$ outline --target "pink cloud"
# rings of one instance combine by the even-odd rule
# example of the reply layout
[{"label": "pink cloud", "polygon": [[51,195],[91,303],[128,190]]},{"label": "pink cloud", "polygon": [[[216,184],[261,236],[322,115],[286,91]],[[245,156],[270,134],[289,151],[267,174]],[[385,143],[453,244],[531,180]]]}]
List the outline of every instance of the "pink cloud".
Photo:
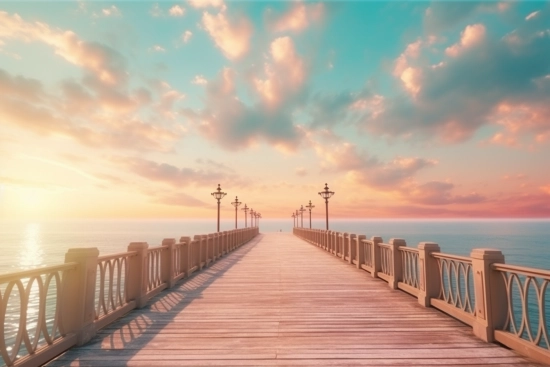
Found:
[{"label": "pink cloud", "polygon": [[254,82],[256,89],[266,104],[272,108],[279,106],[284,99],[300,90],[305,81],[306,75],[305,63],[297,54],[291,37],[279,37],[272,42],[270,46],[271,63],[266,63],[264,67],[265,79],[255,78]]},{"label": "pink cloud", "polygon": [[294,31],[298,32],[303,30],[309,26],[313,22],[318,21],[323,17],[325,10],[324,4],[320,3],[309,3],[295,2],[287,12],[279,16],[276,16],[270,21],[272,30],[276,32]]},{"label": "pink cloud", "polygon": [[191,31],[187,30],[182,34],[181,39],[182,39],[184,43],[188,43],[190,40],[193,34]]},{"label": "pink cloud", "polygon": [[184,15],[185,13],[185,9],[178,5],[173,5],[169,10],[169,14],[174,17],[180,17]]},{"label": "pink cloud", "polygon": [[545,101],[534,101],[515,102],[511,101],[503,101],[497,105],[489,119],[496,124],[503,127],[503,131],[495,133],[488,142],[510,146],[517,146],[521,145],[519,141],[521,136],[529,134],[534,136],[537,143],[543,143],[549,140],[550,136],[550,108]]},{"label": "pink cloud", "polygon": [[222,0],[188,0],[189,5],[195,8],[200,9],[210,7],[217,8],[221,8],[223,11],[226,7],[225,2]]},{"label": "pink cloud", "polygon": [[208,82],[204,77],[203,75],[196,75],[192,81],[192,84],[199,85],[204,85],[208,83]]},{"label": "pink cloud", "polygon": [[205,30],[209,33],[217,47],[221,49],[226,58],[233,60],[237,59],[244,55],[248,51],[253,30],[251,22],[244,16],[234,20],[228,18],[226,13],[221,11],[216,16],[204,11],[202,18],[202,24]]},{"label": "pink cloud", "polygon": [[473,47],[482,43],[485,37],[486,31],[484,25],[480,24],[476,24],[472,25],[468,25],[461,34],[461,38],[459,42],[447,48],[445,51],[448,56],[455,57],[459,56],[461,52],[465,49]]},{"label": "pink cloud", "polygon": [[65,31],[50,28],[47,24],[38,22],[31,23],[24,20],[17,14],[10,16],[8,13],[0,11],[0,39],[16,39],[28,42],[35,41],[40,41],[54,48],[56,54],[62,57],[67,61],[81,67],[94,73],[97,78],[106,84],[113,85],[118,84],[126,80],[125,62],[122,56],[113,49],[99,43],[83,41],[73,31]]},{"label": "pink cloud", "polygon": [[420,50],[426,44],[420,38],[418,40],[407,45],[403,53],[398,56],[394,63],[393,75],[401,80],[406,90],[414,97],[421,90],[422,76],[423,73],[421,68],[416,67],[412,65],[416,59],[420,56]]},{"label": "pink cloud", "polygon": [[236,94],[237,75],[233,69],[224,67],[216,79],[209,80],[205,87],[205,106],[200,110],[183,109],[182,112],[199,132],[208,139],[218,142],[223,148],[233,150],[244,149],[256,143],[262,139],[279,149],[287,151],[296,149],[300,142],[301,130],[293,124],[291,113],[287,105],[275,110],[268,109],[266,105],[257,103],[251,106],[246,105]]}]

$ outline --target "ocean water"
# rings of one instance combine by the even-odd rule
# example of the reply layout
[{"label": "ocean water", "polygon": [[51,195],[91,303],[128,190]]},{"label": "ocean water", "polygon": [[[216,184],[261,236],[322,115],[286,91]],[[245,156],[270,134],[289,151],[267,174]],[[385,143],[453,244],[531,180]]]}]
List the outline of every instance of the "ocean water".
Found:
[{"label": "ocean water", "polygon": [[[164,238],[176,238],[216,232],[216,224],[214,220],[176,220],[172,219],[124,220],[93,220],[35,221],[0,221],[0,274],[42,266],[61,264],[68,249],[76,247],[98,247],[101,255],[126,251],[129,242],[148,242],[150,247],[159,245]],[[546,269],[550,269],[550,220],[412,220],[351,220],[340,219],[330,221],[330,229],[338,231],[370,236],[382,236],[385,242],[392,238],[404,238],[410,247],[416,247],[419,242],[428,241],[438,243],[444,253],[468,256],[473,248],[496,248],[503,251],[507,263]],[[291,232],[294,220],[290,219],[260,219],[260,232]],[[221,231],[233,229],[235,225],[233,220],[222,220],[220,226]],[[324,220],[312,220],[312,228],[325,228]],[[309,220],[304,217],[304,227],[309,227]],[[239,222],[239,227],[245,227],[242,218]]]}]

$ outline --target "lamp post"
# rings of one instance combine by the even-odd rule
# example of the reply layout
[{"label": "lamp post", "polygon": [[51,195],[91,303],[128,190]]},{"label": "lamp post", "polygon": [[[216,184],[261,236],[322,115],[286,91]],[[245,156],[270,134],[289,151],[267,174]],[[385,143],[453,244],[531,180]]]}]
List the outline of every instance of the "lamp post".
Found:
[{"label": "lamp post", "polygon": [[245,228],[247,228],[247,213],[249,209],[246,204],[245,205],[241,210],[243,210],[245,213]]},{"label": "lamp post", "polygon": [[316,207],[313,205],[312,204],[311,200],[309,200],[309,204],[305,207],[309,209],[309,226],[310,230],[312,228],[311,223],[311,212],[312,208]]},{"label": "lamp post", "polygon": [[328,199],[335,194],[331,190],[330,192],[327,184],[326,182],[324,189],[325,190],[318,193],[324,200],[325,198],[326,208],[326,230],[330,229],[329,228],[328,219]]},{"label": "lamp post", "polygon": [[261,213],[258,213],[257,216],[257,226],[259,229],[259,221],[261,217],[262,219]]},{"label": "lamp post", "polygon": [[300,212],[301,218],[301,226],[303,229],[303,212],[307,210],[305,209],[304,208],[302,204],[301,207],[299,210],[301,213]]},{"label": "lamp post", "polygon": [[250,218],[251,223],[251,227],[254,227],[253,220],[253,218],[254,212],[252,208],[250,208],[250,212],[251,220]]},{"label": "lamp post", "polygon": [[239,206],[243,203],[239,201],[237,196],[236,195],[235,201],[231,203],[234,207],[235,205],[235,229],[237,229],[238,228],[237,221],[238,206]]},{"label": "lamp post", "polygon": [[220,230],[220,201],[226,194],[226,193],[221,191],[220,183],[219,185],[218,183],[218,187],[215,192],[211,193],[211,194],[217,201],[218,212],[217,213],[217,232],[221,231]]},{"label": "lamp post", "polygon": [[293,221],[293,226],[296,227],[296,216],[294,212],[292,213]]}]

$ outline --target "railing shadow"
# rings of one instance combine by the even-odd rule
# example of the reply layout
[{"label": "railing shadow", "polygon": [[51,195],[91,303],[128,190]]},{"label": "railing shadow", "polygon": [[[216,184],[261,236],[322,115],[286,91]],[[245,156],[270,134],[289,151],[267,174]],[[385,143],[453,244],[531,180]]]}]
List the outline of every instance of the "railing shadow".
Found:
[{"label": "railing shadow", "polygon": [[[93,356],[100,360],[106,361],[110,364],[125,365],[144,347],[150,342],[167,326],[206,289],[226,272],[245,257],[264,236],[259,234],[246,244],[201,271],[194,273],[189,277],[179,281],[173,288],[165,290],[151,299],[145,307],[133,310],[126,315],[99,331],[93,339],[85,345],[72,348],[48,363],[47,366],[90,366],[94,363],[80,358]],[[110,357],[114,355],[113,350],[125,350],[116,354],[116,361],[109,361]],[[159,313],[164,313],[163,317],[150,317]]]}]

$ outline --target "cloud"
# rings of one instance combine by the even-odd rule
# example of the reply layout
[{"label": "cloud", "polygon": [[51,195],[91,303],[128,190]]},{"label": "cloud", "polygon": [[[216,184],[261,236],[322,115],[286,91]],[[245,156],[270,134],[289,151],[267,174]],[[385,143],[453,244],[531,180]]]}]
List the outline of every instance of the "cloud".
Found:
[{"label": "cloud", "polygon": [[485,37],[486,30],[484,25],[480,24],[476,24],[472,25],[468,25],[464,30],[461,35],[460,42],[453,45],[449,47],[445,50],[446,54],[453,57],[457,57],[466,49],[480,45],[483,41]]},{"label": "cloud", "polygon": [[75,65],[82,67],[91,72],[102,82],[106,84],[113,85],[119,84],[125,82],[127,78],[126,67],[126,61],[123,56],[114,49],[100,43],[94,42],[82,41],[73,31],[64,31],[50,28],[47,24],[36,22],[27,22],[17,14],[11,16],[6,12],[0,11],[0,39],[15,39],[27,42],[34,41],[40,41],[50,46],[54,49],[56,54],[62,57],[67,61]]},{"label": "cloud", "polygon": [[169,10],[170,17],[171,16],[176,17],[180,17],[184,15],[185,11],[185,9],[178,5],[173,5]]},{"label": "cloud", "polygon": [[539,11],[535,11],[531,13],[525,17],[525,20],[528,21],[536,17],[539,13]]},{"label": "cloud", "polygon": [[102,9],[101,14],[106,17],[120,17],[122,14],[118,8],[114,5],[109,6],[111,7],[104,8]]},{"label": "cloud", "polygon": [[187,30],[182,34],[182,36],[181,37],[184,43],[188,43],[190,40],[193,34],[191,31]]},{"label": "cloud", "polygon": [[266,105],[259,103],[253,104],[249,106],[238,98],[236,92],[236,72],[230,68],[224,68],[217,77],[206,84],[204,107],[197,111],[183,108],[182,112],[199,132],[206,138],[217,142],[223,148],[231,150],[245,149],[263,139],[274,146],[284,150],[295,150],[299,144],[302,133],[299,127],[294,126],[292,116],[295,100],[286,101],[279,109],[266,109]]},{"label": "cloud", "polygon": [[451,190],[455,187],[451,182],[431,181],[426,183],[416,186],[407,193],[407,199],[413,203],[425,205],[438,205],[461,204],[475,204],[483,202],[487,200],[484,196],[474,192],[467,195],[451,195]]},{"label": "cloud", "polygon": [[[390,136],[415,137],[437,136],[446,142],[457,142],[469,139],[481,126],[489,124],[504,127],[504,131],[497,132],[492,141],[508,144],[512,143],[517,134],[530,134],[535,141],[546,141],[550,135],[547,116],[549,112],[545,102],[550,98],[550,66],[550,32],[540,32],[541,23],[528,22],[514,31],[512,43],[510,37],[496,38],[490,36],[483,25],[476,24],[465,27],[458,42],[450,47],[440,62],[434,65],[432,48],[420,48],[428,54],[414,59],[405,51],[396,61],[394,76],[402,81],[409,94],[384,98],[382,112],[376,115],[365,116],[359,125],[371,133]],[[408,76],[403,74],[409,68],[419,71]],[[540,18],[548,19],[550,12],[541,12]]]},{"label": "cloud", "polygon": [[186,167],[180,168],[170,164],[164,163],[160,163],[137,157],[113,157],[112,162],[126,171],[130,172],[149,181],[166,184],[177,188],[193,186],[210,186],[215,187],[218,183],[223,181],[229,186],[246,186],[246,182],[241,178],[229,169],[220,169],[214,164],[206,164],[207,169],[198,169]]},{"label": "cloud", "polygon": [[152,52],[166,52],[166,49],[159,45],[154,45],[153,47],[149,48],[149,51]]},{"label": "cloud", "polygon": [[[179,124],[170,125],[167,121],[154,124],[135,117],[134,110],[147,105],[148,91],[138,90],[132,95],[123,94],[100,83],[94,84],[95,79],[90,80],[88,85],[69,80],[60,84],[61,95],[52,95],[46,92],[39,81],[19,76],[13,76],[0,69],[0,120],[4,123],[42,135],[60,135],[70,137],[84,145],[96,147],[109,147],[119,149],[159,150],[164,151],[171,149],[171,144],[182,136],[183,132]],[[162,97],[159,102],[159,108],[172,109],[170,104],[174,102],[174,96],[170,94]]]},{"label": "cloud", "polygon": [[225,10],[226,6],[223,0],[188,0],[189,5],[195,8],[199,9],[211,7],[216,8],[220,8],[221,10]]},{"label": "cloud", "polygon": [[305,62],[300,58],[295,49],[293,41],[290,37],[280,37],[271,42],[270,49],[271,62],[266,62],[264,66],[265,79],[259,78],[254,78],[254,84],[256,89],[262,98],[265,104],[271,108],[276,108],[280,106],[283,101],[291,95],[295,95],[300,91],[306,80],[306,69]]},{"label": "cloud", "polygon": [[167,205],[175,206],[192,207],[209,207],[213,204],[208,204],[189,195],[185,193],[179,192],[171,192],[167,193],[163,192],[149,192],[149,194],[155,202]]},{"label": "cloud", "polygon": [[196,75],[192,81],[192,84],[199,85],[204,85],[208,83],[208,81],[201,75]]},{"label": "cloud", "polygon": [[244,55],[248,51],[253,30],[251,22],[244,16],[234,19],[229,19],[226,13],[221,11],[216,16],[204,11],[202,18],[202,25],[212,38],[217,47],[221,49],[225,57],[231,60],[237,59]]},{"label": "cloud", "polygon": [[323,16],[325,11],[325,7],[323,3],[310,3],[294,2],[291,7],[286,13],[279,15],[269,11],[267,15],[267,22],[272,31],[277,32],[293,31],[298,32],[302,31],[312,23],[320,20]]},{"label": "cloud", "polygon": [[386,162],[381,162],[377,157],[369,156],[366,152],[359,149],[356,145],[342,140],[331,134],[328,135],[328,139],[322,135],[317,134],[309,135],[309,142],[321,160],[321,166],[323,170],[333,172],[344,172],[348,178],[355,182],[359,182],[373,188],[384,191],[402,191],[408,188],[414,181],[414,175],[419,171],[425,168],[431,167],[436,165],[437,161],[433,160],[429,160],[417,157],[397,157],[390,161]]}]

